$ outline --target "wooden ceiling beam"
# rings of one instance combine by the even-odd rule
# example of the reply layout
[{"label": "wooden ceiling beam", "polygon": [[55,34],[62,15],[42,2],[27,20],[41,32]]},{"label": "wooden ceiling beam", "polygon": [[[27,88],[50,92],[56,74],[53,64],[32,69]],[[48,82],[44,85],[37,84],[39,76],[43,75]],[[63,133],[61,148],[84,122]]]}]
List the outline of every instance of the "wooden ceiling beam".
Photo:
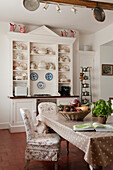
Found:
[{"label": "wooden ceiling beam", "polygon": [[113,10],[113,3],[111,3],[96,1],[82,0],[48,0],[50,1],[46,0],[42,1],[44,0],[40,0],[40,2],[46,2],[56,4],[54,3],[65,4],[69,5],[68,4],[70,5],[81,6],[88,8],[95,8],[97,6],[101,7],[102,9],[109,10]]}]

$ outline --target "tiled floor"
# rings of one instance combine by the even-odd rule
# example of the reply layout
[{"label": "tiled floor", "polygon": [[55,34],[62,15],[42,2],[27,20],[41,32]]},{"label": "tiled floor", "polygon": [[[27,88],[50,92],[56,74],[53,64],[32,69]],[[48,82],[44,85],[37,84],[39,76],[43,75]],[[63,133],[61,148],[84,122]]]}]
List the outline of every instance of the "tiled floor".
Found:
[{"label": "tiled floor", "polygon": [[[24,170],[24,168],[26,161],[24,158],[25,155],[24,155],[26,143],[26,138],[25,133],[22,133],[10,134],[8,130],[0,130],[0,170]],[[61,145],[61,153],[59,162],[59,170],[88,170],[87,164],[84,160],[84,153],[80,150],[71,144],[70,145],[70,152],[68,156],[67,157],[66,150],[66,143],[64,140]],[[31,161],[29,165],[29,170],[54,170],[54,163],[52,162],[47,162]]]}]

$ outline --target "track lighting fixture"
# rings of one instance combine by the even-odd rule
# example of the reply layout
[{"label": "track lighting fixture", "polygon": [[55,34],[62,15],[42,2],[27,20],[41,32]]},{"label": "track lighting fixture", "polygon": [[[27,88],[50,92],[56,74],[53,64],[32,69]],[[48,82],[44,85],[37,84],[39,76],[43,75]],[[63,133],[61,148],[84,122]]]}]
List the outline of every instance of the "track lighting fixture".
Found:
[{"label": "track lighting fixture", "polygon": [[76,10],[75,6],[72,6],[71,11],[75,13],[76,13],[77,9]]},{"label": "track lighting fixture", "polygon": [[[41,3],[45,3],[45,4],[43,8],[43,9],[45,12],[48,8],[50,3],[51,4],[56,5],[56,9],[58,13],[59,12],[60,14],[61,10],[60,6],[62,5],[65,6],[71,5],[69,6],[72,6],[71,9],[71,11],[75,13],[76,15],[77,9],[78,7],[82,8],[84,7],[86,8],[85,4],[84,6],[78,5],[75,6],[74,4],[73,6],[70,4],[60,3],[60,5],[56,2],[52,1],[54,2],[49,1],[45,2],[47,1],[37,0],[23,0],[23,5],[27,10],[31,11],[35,11],[37,8],[38,10],[38,8],[40,4],[41,1]],[[93,14],[96,20],[100,22],[103,22],[105,19],[105,13],[103,9],[99,6],[98,7],[98,3],[97,3],[95,8],[93,10]]]},{"label": "track lighting fixture", "polygon": [[40,3],[40,1],[38,0],[23,0],[23,4],[26,9],[30,11],[34,11],[39,7]]},{"label": "track lighting fixture", "polygon": [[56,9],[60,14],[61,10],[59,4],[56,6]]},{"label": "track lighting fixture", "polygon": [[44,12],[45,11],[48,9],[49,5],[50,4],[46,3],[45,4],[43,8]]}]

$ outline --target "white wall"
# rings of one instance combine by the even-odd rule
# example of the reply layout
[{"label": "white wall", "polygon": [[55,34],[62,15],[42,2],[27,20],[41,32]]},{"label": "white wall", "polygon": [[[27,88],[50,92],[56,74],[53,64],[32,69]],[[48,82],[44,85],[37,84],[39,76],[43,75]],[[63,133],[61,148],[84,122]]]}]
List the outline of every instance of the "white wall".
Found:
[{"label": "white wall", "polygon": [[89,45],[90,47],[89,51],[90,50],[93,51],[91,50],[95,51],[95,34],[80,34],[79,41],[79,49],[82,50],[83,50],[83,46],[85,45]]},{"label": "white wall", "polygon": [[9,61],[8,44],[8,40],[7,36],[8,28],[8,24],[6,23],[0,22],[0,128],[5,128],[5,127],[7,128],[8,127],[9,117],[10,110],[9,109],[9,104],[8,93],[9,87],[8,89],[9,85]]},{"label": "white wall", "polygon": [[[107,27],[99,31],[94,34],[84,34],[80,35],[80,41],[79,39],[80,45],[80,49],[83,49],[83,45],[91,45],[93,50],[97,53],[95,53],[94,62],[94,78],[93,87],[94,85],[93,93],[93,97],[94,101],[98,100],[100,98],[107,99],[113,95],[111,92],[110,94],[111,88],[110,84],[112,84],[112,77],[106,78],[106,84],[109,78],[109,88],[105,88],[107,87],[103,85],[103,81],[105,82],[104,78],[102,77],[101,76],[101,62],[109,62],[113,63],[113,61],[111,61],[112,58],[108,61],[106,57],[105,56],[103,61],[101,61],[100,54],[101,54],[100,47],[105,44],[111,41],[113,41],[113,24],[112,24]],[[107,52],[107,58],[108,56],[109,52],[108,54]],[[102,84],[101,82],[102,79]],[[110,92],[109,90],[110,88]]]},{"label": "white wall", "polygon": [[[95,71],[94,73],[97,80],[96,81],[96,90],[97,96],[96,100],[103,97],[101,93],[101,89],[103,85],[102,83],[101,85],[101,68],[100,53],[100,46],[109,42],[113,40],[113,24],[110,25],[102,30],[97,32],[96,34],[95,32],[95,48],[96,52],[95,61]],[[107,93],[107,88],[105,89],[106,91],[106,95]],[[109,97],[111,96],[112,98],[111,94]]]},{"label": "white wall", "polygon": [[103,99],[108,100],[109,97],[113,97],[113,76],[108,76],[102,75],[102,64],[113,64],[113,47],[111,46],[101,46],[100,49],[100,58],[101,72],[100,81],[100,85],[101,89],[100,90],[100,94],[101,98],[105,98]]}]

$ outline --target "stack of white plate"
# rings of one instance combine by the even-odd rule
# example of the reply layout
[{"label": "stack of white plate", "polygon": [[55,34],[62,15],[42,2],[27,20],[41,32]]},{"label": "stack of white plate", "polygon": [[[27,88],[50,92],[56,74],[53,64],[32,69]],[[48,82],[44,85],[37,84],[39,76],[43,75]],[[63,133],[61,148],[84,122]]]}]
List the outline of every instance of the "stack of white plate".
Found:
[{"label": "stack of white plate", "polygon": [[38,50],[38,53],[41,54],[47,54],[47,49],[43,49],[45,48]]},{"label": "stack of white plate", "polygon": [[46,63],[44,62],[40,62],[38,65],[38,69],[41,70],[46,70]]}]

